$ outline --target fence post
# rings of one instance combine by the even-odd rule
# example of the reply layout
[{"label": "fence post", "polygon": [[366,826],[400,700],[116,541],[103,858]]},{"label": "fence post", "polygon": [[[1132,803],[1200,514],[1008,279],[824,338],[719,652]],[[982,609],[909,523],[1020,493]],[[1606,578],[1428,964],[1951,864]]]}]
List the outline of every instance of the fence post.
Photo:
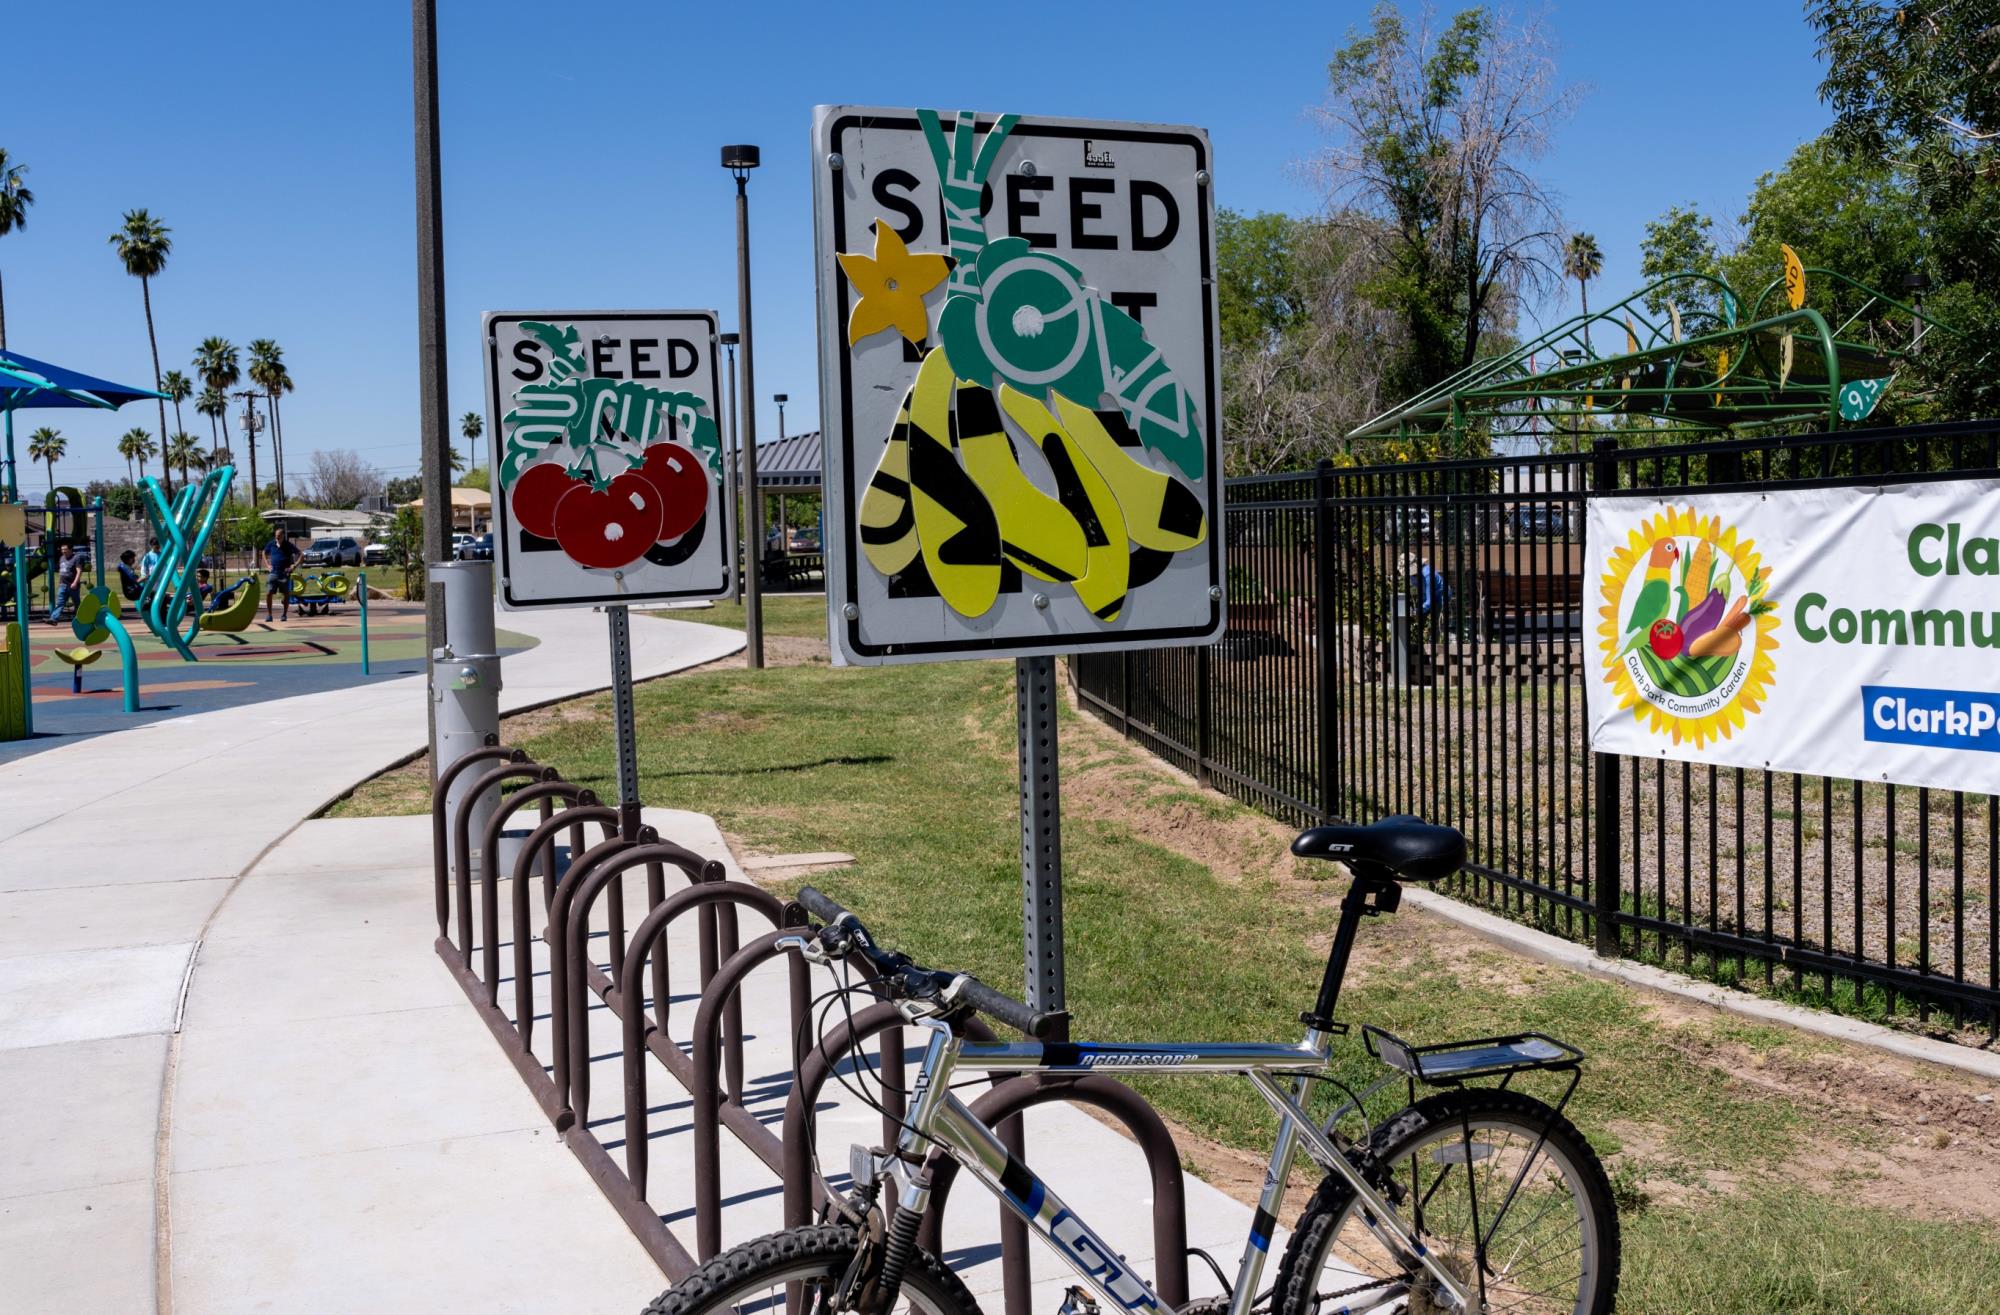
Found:
[{"label": "fence post", "polygon": [[1198,784],[1205,787],[1211,784],[1209,765],[1212,745],[1212,713],[1210,647],[1205,645],[1195,649],[1196,748],[1195,759],[1195,776]]},{"label": "fence post", "polygon": [[[1616,755],[1594,753],[1594,785],[1589,804],[1594,820],[1592,892],[1595,908],[1595,953],[1611,959],[1621,954],[1617,920],[1619,911],[1620,803],[1619,759]],[[1615,491],[1617,486],[1616,439],[1601,437],[1593,441],[1592,478],[1584,496],[1586,557],[1589,494]]]},{"label": "fence post", "polygon": [[1120,672],[1119,709],[1121,721],[1121,733],[1126,739],[1131,739],[1131,692],[1132,654],[1130,650],[1122,650],[1119,654]]},{"label": "fence post", "polygon": [[1336,805],[1340,796],[1338,770],[1339,748],[1336,706],[1332,568],[1333,559],[1329,505],[1331,462],[1322,458],[1315,469],[1314,492],[1315,614],[1315,646],[1317,661],[1320,812],[1323,820],[1330,821],[1337,817]]}]

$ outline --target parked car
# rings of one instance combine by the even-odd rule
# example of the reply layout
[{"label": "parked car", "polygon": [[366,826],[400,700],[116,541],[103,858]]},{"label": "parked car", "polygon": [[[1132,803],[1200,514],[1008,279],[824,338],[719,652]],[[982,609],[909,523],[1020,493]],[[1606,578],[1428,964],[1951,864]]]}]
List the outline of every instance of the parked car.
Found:
[{"label": "parked car", "polygon": [[454,558],[458,557],[461,549],[476,536],[465,532],[454,532],[451,537],[451,553]]},{"label": "parked car", "polygon": [[455,554],[459,560],[478,560],[491,561],[493,557],[493,535],[489,532],[478,536],[464,536],[466,541],[459,545]]},{"label": "parked car", "polygon": [[364,566],[385,566],[391,564],[391,554],[387,546],[377,543],[365,544],[362,551],[362,562]]},{"label": "parked car", "polygon": [[1517,537],[1559,537],[1567,534],[1567,519],[1564,508],[1542,504],[1516,507],[1510,515],[1510,525]]},{"label": "parked car", "polygon": [[305,566],[361,566],[363,561],[363,550],[360,540],[356,536],[325,536],[313,539],[299,561]]},{"label": "parked car", "polygon": [[1377,534],[1383,542],[1413,543],[1429,538],[1432,530],[1432,517],[1429,509],[1421,507],[1394,508],[1377,521]]}]

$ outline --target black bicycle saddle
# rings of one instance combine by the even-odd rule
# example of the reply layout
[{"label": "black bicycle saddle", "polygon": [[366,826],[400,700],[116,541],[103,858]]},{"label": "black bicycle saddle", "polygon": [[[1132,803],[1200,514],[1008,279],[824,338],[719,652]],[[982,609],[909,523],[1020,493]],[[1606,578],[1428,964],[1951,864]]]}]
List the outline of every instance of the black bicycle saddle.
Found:
[{"label": "black bicycle saddle", "polygon": [[1346,862],[1356,875],[1400,881],[1435,881],[1456,873],[1466,860],[1466,846],[1462,834],[1454,828],[1428,823],[1414,816],[1392,815],[1367,826],[1332,824],[1311,828],[1297,836],[1290,849],[1297,856]]}]

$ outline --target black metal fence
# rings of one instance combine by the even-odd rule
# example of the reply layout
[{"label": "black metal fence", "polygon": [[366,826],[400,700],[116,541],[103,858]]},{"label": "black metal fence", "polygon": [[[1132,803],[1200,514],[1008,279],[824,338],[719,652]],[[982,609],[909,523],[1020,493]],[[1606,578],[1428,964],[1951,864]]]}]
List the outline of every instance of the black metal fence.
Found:
[{"label": "black metal fence", "polygon": [[1727,980],[1748,974],[1861,1013],[1902,1012],[2000,1031],[2000,799],[1983,795],[1590,753],[1583,704],[1590,622],[1583,578],[1583,509],[1592,491],[1658,488],[1693,492],[2000,476],[2000,421],[1782,438],[1570,453],[1266,476],[1230,481],[1226,512],[1229,630],[1213,648],[1077,656],[1071,667],[1084,706],[1196,777],[1292,823],[1412,812],[1462,829],[1472,857],[1456,893],[1569,936],[1593,939],[1602,954],[1639,954]]}]

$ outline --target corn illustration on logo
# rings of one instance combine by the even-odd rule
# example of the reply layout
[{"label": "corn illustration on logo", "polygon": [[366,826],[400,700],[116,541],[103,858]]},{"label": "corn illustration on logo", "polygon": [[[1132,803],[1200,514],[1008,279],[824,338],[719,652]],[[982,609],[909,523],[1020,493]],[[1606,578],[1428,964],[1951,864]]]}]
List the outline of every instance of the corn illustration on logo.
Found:
[{"label": "corn illustration on logo", "polygon": [[845,327],[849,349],[892,330],[921,354],[861,500],[857,520],[862,552],[870,567],[908,594],[934,594],[961,617],[978,618],[994,608],[1004,590],[1030,580],[1037,592],[1068,588],[1103,625],[1118,621],[1131,595],[1208,537],[1207,510],[1196,490],[1207,472],[1208,449],[1193,397],[1137,320],[1099,294],[1076,266],[1015,236],[988,240],[979,211],[982,189],[1017,116],[1001,116],[982,134],[968,112],[946,121],[934,111],[918,111],[945,204],[946,250],[911,253],[886,217],[876,218],[874,254],[842,253],[837,257],[856,299]]},{"label": "corn illustration on logo", "polygon": [[1761,707],[1775,678],[1780,618],[1771,589],[1771,573],[1751,540],[1689,506],[1646,519],[1611,556],[1600,584],[1601,677],[1612,688],[1621,711],[1630,710],[1650,731],[1699,748],[1714,740],[1731,738]]}]

